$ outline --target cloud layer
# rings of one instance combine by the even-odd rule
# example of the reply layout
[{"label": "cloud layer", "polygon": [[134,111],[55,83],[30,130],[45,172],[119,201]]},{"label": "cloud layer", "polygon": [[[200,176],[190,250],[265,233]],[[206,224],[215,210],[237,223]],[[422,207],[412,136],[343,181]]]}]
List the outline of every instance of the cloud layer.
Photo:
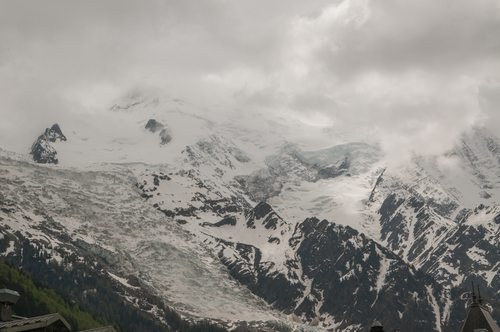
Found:
[{"label": "cloud layer", "polygon": [[34,2],[0,1],[0,94],[2,121],[0,125],[0,141],[7,145],[8,137],[15,137],[21,126],[42,129],[61,118],[77,113],[93,113],[107,110],[112,101],[137,85],[156,86],[176,97],[192,100],[210,106],[221,102],[239,111],[259,109],[304,119],[328,118],[335,130],[374,131],[385,149],[401,155],[408,152],[433,153],[449,148],[460,133],[474,125],[488,124],[494,131],[500,124],[500,38],[500,6],[496,0],[414,1],[406,0],[282,1],[251,1],[206,0],[202,1],[93,1],[77,2],[55,1]]}]

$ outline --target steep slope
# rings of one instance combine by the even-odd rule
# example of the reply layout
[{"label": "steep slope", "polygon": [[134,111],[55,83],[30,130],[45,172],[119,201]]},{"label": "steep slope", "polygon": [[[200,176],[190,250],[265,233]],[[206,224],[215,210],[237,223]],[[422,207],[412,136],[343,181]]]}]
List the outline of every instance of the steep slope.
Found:
[{"label": "steep slope", "polygon": [[484,293],[493,298],[498,299],[499,265],[500,256],[498,251],[500,231],[499,219],[500,173],[500,140],[484,129],[477,129],[471,133],[463,136],[457,147],[444,156],[428,158],[415,158],[413,163],[396,170],[387,170],[379,177],[368,204],[368,209],[376,214],[381,226],[380,239],[386,246],[417,267],[430,274],[447,287],[454,287],[462,285],[471,279],[481,284]]},{"label": "steep slope", "polygon": [[[432,279],[417,271],[395,255],[350,227],[345,227],[315,218],[309,218],[297,223],[290,223],[280,217],[269,204],[261,202],[251,209],[241,206],[237,194],[230,199],[221,198],[217,187],[205,186],[203,181],[195,178],[192,171],[187,177],[193,184],[181,186],[179,175],[149,172],[139,175],[144,179],[139,187],[143,192],[142,196],[201,241],[214,250],[231,275],[271,305],[298,321],[331,329],[354,330],[367,326],[378,316],[383,314],[392,318],[386,321],[393,326],[409,328],[413,319],[425,321],[429,330],[441,330],[441,325],[448,322],[449,308],[446,304],[449,300],[449,294],[441,289]],[[168,197],[182,199],[166,203]],[[173,209],[172,204],[182,207]]]},{"label": "steep slope", "polygon": [[[119,167],[109,171],[91,171],[83,172],[67,169],[42,167],[2,157],[0,209],[1,231],[4,237],[9,239],[2,254],[7,257],[16,250],[14,243],[23,243],[24,239],[51,253],[51,259],[61,259],[60,251],[84,260],[86,255],[96,256],[112,275],[137,277],[143,288],[163,299],[166,303],[183,312],[197,316],[226,319],[232,317],[249,321],[275,319],[264,304],[236,282],[228,279],[225,271],[206,249],[174,224],[141,197],[136,188],[136,180],[131,171]],[[211,300],[218,297],[217,303]]]},{"label": "steep slope", "polygon": [[417,319],[427,322],[425,326],[426,330],[433,330],[438,325],[431,306],[427,301],[428,297],[435,296],[424,287],[428,282],[423,274],[419,274],[396,256],[354,230],[312,218],[298,224],[288,241],[284,243],[286,261],[273,260],[265,250],[253,245],[217,239],[212,242],[221,259],[228,267],[232,276],[239,280],[255,293],[277,308],[308,324],[343,330],[355,330],[367,326],[378,317],[384,316],[385,324],[408,330],[412,320]]},{"label": "steep slope", "polygon": [[[1,202],[2,233],[4,237],[3,256],[23,258],[22,244],[26,239],[55,260],[66,262],[69,257],[91,263],[94,256],[110,276],[121,283],[127,301],[140,307],[135,289],[139,285],[186,314],[228,321],[243,321],[286,319],[250,294],[243,285],[291,319],[326,328],[350,330],[368,326],[377,315],[390,314],[390,325],[404,327],[415,317],[427,321],[429,331],[438,327],[435,310],[427,299],[445,296],[436,284],[430,290],[425,286],[433,283],[384,248],[354,230],[314,218],[292,225],[275,213],[269,204],[261,203],[250,209],[250,203],[241,203],[242,196],[227,197],[207,182],[201,182],[188,172],[170,172],[166,169],[154,171],[139,167],[142,183],[126,168],[118,167],[105,171],[80,171],[54,167],[46,167],[2,157]],[[178,205],[173,211],[153,201],[158,197],[164,198],[170,193]],[[228,280],[228,273],[240,282]],[[191,235],[186,234],[180,227],[184,227]],[[130,284],[126,279],[139,281]],[[227,266],[228,270],[223,269],[221,263]]]},{"label": "steep slope", "polygon": [[67,299],[63,297],[25,273],[0,260],[0,285],[4,288],[12,290],[19,290],[20,297],[13,309],[18,316],[26,317],[30,317],[46,315],[50,313],[60,313],[68,322],[74,331],[83,330],[101,327],[109,324],[102,317],[98,318],[94,317],[88,312],[83,311],[78,306],[73,304]]}]

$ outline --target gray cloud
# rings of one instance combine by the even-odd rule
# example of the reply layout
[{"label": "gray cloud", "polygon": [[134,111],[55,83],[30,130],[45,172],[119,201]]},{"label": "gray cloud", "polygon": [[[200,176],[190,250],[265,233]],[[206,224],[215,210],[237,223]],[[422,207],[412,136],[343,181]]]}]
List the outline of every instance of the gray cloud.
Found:
[{"label": "gray cloud", "polygon": [[209,105],[224,100],[236,109],[260,108],[268,112],[273,110],[302,118],[321,114],[330,118],[335,130],[376,131],[383,146],[389,151],[438,152],[449,147],[460,132],[489,118],[490,127],[500,133],[491,123],[500,123],[498,94],[500,43],[497,34],[500,29],[500,9],[496,0],[465,1],[395,1],[346,0],[334,2],[318,0],[314,1],[180,1],[87,1],[83,2],[49,1],[38,2],[0,1],[0,96],[3,121],[0,125],[0,141],[7,147],[18,133],[20,124],[37,133],[61,117],[106,110],[112,101],[136,85],[156,86],[176,96]]}]

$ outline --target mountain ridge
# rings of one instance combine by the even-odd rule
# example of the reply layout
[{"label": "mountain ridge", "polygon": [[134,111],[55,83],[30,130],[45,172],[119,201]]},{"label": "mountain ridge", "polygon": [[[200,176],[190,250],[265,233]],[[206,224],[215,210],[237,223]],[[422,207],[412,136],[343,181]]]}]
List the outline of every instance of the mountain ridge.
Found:
[{"label": "mountain ridge", "polygon": [[[261,128],[246,127],[239,119],[211,119],[186,109],[193,106],[176,104],[176,110],[168,109],[170,101],[149,102],[133,97],[141,102],[127,102],[125,107],[116,107],[110,116],[120,116],[123,132],[109,132],[90,137],[80,134],[83,129],[71,130],[66,143],[57,142],[59,165],[38,166],[18,160],[2,151],[2,174],[1,221],[11,228],[1,228],[5,237],[18,231],[34,241],[37,237],[61,247],[71,244],[103,260],[113,268],[116,275],[134,276],[142,286],[188,316],[208,317],[232,324],[239,320],[252,321],[293,320],[327,329],[356,330],[367,326],[378,304],[385,303],[391,326],[401,322],[407,328],[411,320],[425,321],[429,330],[450,331],[459,324],[460,303],[467,301],[462,285],[474,278],[493,301],[499,300],[499,247],[500,140],[484,129],[476,129],[464,135],[453,149],[438,156],[415,156],[405,163],[387,164],[382,150],[374,142],[338,140],[317,145],[307,140],[306,130],[290,119],[275,121],[260,119]],[[146,127],[149,118],[161,123],[169,123],[172,140],[164,145]],[[331,247],[332,242],[349,252],[347,260]],[[302,139],[293,141],[287,139],[294,128],[300,131]],[[188,119],[193,130],[182,133],[180,124]],[[399,310],[411,303],[419,304],[410,312]],[[192,289],[212,295],[197,297]],[[209,296],[218,298],[217,305],[207,300]],[[363,308],[363,315],[357,316],[356,307]],[[331,137],[329,131],[322,131],[323,138]],[[356,294],[354,298],[345,298],[348,292]],[[77,164],[88,156],[89,162]]]}]

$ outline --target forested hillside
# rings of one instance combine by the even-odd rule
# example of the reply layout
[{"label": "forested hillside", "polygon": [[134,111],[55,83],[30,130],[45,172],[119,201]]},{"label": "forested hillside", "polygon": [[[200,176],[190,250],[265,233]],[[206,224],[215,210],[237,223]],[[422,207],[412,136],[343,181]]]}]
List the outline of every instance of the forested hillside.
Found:
[{"label": "forested hillside", "polygon": [[13,314],[24,317],[32,317],[59,312],[69,323],[73,330],[81,330],[94,328],[109,325],[106,319],[102,317],[97,317],[85,311],[82,311],[77,304],[73,304],[59,293],[33,278],[21,270],[16,269],[12,264],[0,260],[0,288],[5,288],[17,291],[21,295],[18,301],[13,307]]}]

